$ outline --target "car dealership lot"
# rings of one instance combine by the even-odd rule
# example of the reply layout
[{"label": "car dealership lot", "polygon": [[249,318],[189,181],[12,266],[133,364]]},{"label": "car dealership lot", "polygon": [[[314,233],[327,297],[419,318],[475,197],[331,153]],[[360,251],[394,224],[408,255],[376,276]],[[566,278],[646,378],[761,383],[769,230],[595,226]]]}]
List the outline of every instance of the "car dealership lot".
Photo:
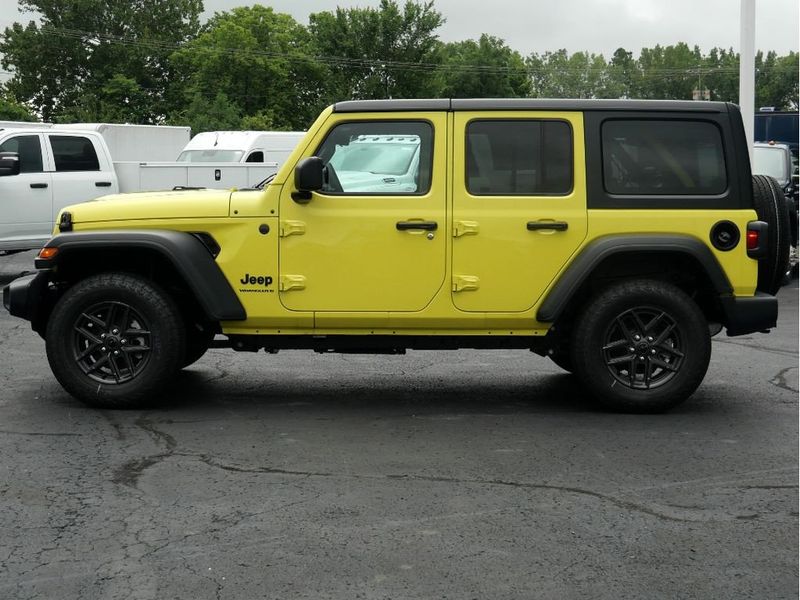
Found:
[{"label": "car dealership lot", "polygon": [[[318,355],[297,350],[270,355],[214,350],[177,378],[162,406],[148,411],[99,411],[86,408],[66,394],[49,372],[42,342],[25,322],[0,313],[0,598],[550,598],[554,597],[797,598],[798,308],[796,280],[780,292],[780,327],[771,334],[715,338],[710,371],[695,396],[670,414],[653,416],[619,415],[594,411],[575,382],[549,361],[523,351],[410,352],[405,356]],[[0,258],[0,281],[30,266],[31,254]]]}]

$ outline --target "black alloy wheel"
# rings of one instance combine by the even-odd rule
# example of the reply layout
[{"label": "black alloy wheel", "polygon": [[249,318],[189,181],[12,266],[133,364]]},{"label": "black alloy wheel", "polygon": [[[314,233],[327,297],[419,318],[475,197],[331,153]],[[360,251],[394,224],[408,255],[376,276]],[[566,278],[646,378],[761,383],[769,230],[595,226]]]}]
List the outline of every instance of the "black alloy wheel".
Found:
[{"label": "black alloy wheel", "polygon": [[105,301],[92,306],[78,316],[73,327],[73,349],[75,362],[86,375],[97,382],[105,384],[121,384],[132,380],[143,371],[151,357],[150,327],[141,314],[128,304],[118,301]]},{"label": "black alloy wheel", "polygon": [[674,377],[681,367],[684,356],[681,339],[676,320],[670,314],[656,307],[641,306],[627,310],[616,316],[605,332],[603,350],[603,356],[608,370],[619,383],[633,389],[650,389],[665,385]]}]

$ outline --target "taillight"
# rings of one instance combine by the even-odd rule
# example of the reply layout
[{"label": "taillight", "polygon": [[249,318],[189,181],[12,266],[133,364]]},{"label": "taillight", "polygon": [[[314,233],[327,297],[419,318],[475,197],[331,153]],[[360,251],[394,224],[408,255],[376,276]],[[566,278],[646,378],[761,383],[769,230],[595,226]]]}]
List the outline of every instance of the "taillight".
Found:
[{"label": "taillight", "polygon": [[753,250],[757,249],[759,245],[760,231],[756,230],[747,231],[746,242],[747,240],[747,250]]},{"label": "taillight", "polygon": [[768,253],[768,223],[761,221],[752,221],[747,223],[746,240],[747,255],[751,258],[756,259],[766,258]]}]

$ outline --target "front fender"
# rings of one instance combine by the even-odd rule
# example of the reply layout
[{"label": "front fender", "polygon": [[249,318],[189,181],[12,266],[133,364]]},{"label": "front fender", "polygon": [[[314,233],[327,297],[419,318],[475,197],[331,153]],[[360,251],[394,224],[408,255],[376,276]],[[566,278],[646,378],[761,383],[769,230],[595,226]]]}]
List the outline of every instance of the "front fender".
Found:
[{"label": "front fender", "polygon": [[186,283],[208,318],[214,321],[239,321],[247,319],[245,310],[208,248],[200,239],[191,233],[168,230],[92,230],[94,231],[61,233],[46,243],[45,248],[58,248],[57,253],[50,259],[36,258],[36,268],[55,268],[69,260],[72,253],[88,250],[100,253],[107,249],[136,251],[144,249],[158,254],[170,263]]}]

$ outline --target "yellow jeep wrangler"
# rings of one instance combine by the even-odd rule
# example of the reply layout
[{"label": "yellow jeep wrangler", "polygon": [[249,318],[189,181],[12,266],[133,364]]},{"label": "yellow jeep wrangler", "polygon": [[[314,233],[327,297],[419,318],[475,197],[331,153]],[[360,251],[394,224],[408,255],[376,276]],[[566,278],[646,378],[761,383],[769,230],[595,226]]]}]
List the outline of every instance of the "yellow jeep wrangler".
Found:
[{"label": "yellow jeep wrangler", "polygon": [[702,381],[709,363],[712,337],[725,327],[729,336],[764,331],[777,325],[777,290],[788,261],[788,217],[780,188],[769,177],[752,177],[740,112],[735,105],[709,102],[498,99],[344,101],[324,110],[279,172],[258,190],[194,190],[112,196],[68,207],[59,215],[57,231],[36,258],[37,273],[16,280],[4,288],[4,305],[14,315],[27,319],[43,338],[52,372],[67,391],[94,407],[128,407],[149,399],[181,369],[199,359],[209,347],[228,346],[238,351],[309,349],[319,352],[404,353],[406,349],[523,348],[548,357],[577,376],[602,406],[614,410],[656,413],[686,400]]}]

